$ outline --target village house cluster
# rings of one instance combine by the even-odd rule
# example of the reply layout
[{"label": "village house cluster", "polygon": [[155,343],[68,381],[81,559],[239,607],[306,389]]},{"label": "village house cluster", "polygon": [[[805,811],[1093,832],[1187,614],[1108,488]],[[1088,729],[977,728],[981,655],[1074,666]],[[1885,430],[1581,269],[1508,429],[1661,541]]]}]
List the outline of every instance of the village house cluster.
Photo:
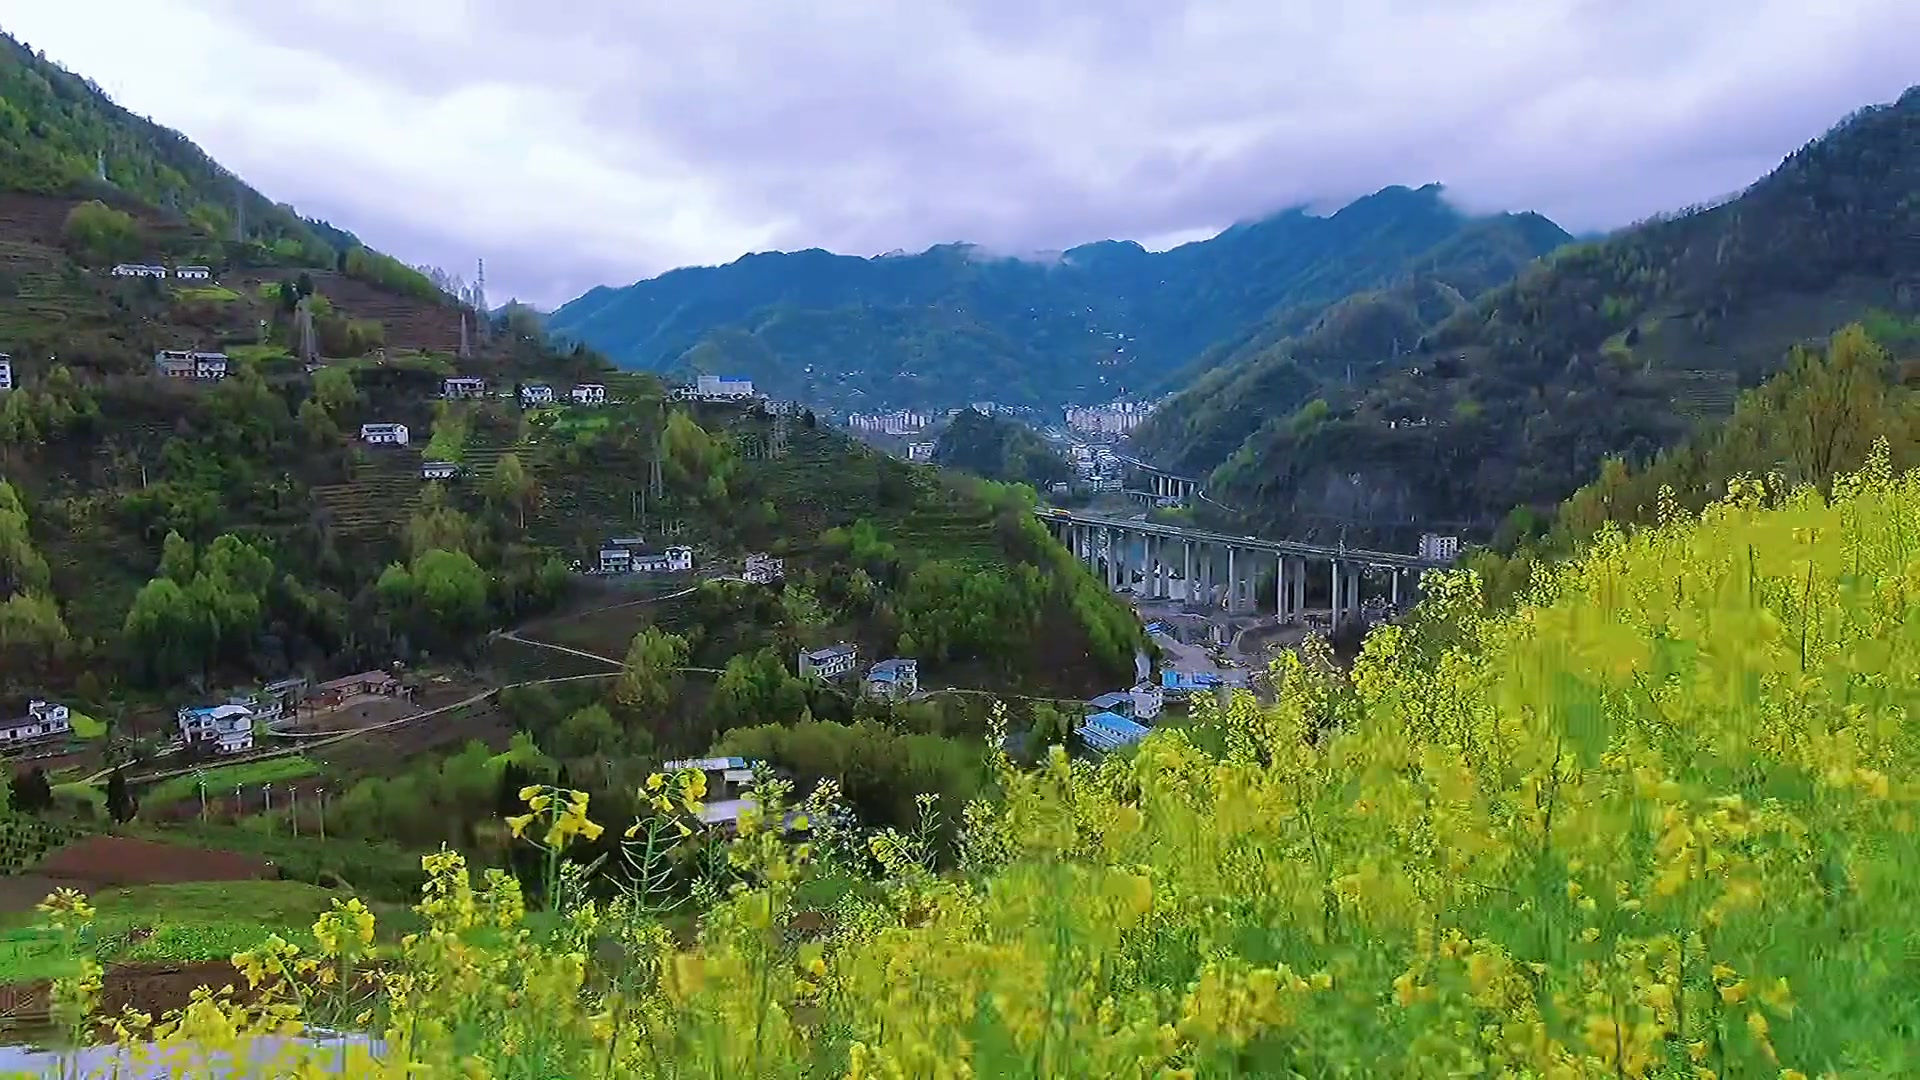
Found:
[{"label": "village house cluster", "polygon": [[393,422],[376,422],[362,424],[360,431],[360,439],[370,445],[408,446],[410,442],[410,433],[407,425]]},{"label": "village house cluster", "polygon": [[764,553],[751,553],[746,559],[742,577],[748,582],[758,584],[768,584],[784,578],[784,560]]},{"label": "village house cluster", "polygon": [[669,546],[658,552],[650,552],[639,550],[645,543],[641,537],[610,538],[598,552],[597,574],[606,575],[623,575],[639,573],[681,573],[693,571],[694,566],[693,551],[689,546]]},{"label": "village house cluster", "polygon": [[[917,660],[908,658],[890,658],[874,664],[868,669],[862,681],[863,692],[872,697],[893,701],[906,700],[918,694]],[[796,668],[800,677],[831,681],[850,675],[858,669],[858,646],[852,643],[842,642],[814,649],[802,649],[798,655]]]},{"label": "village house cluster", "polygon": [[[451,400],[486,398],[490,390],[486,379],[475,376],[451,376],[443,380],[442,397]],[[518,391],[520,403],[525,407],[551,405],[559,400],[557,392],[551,385],[542,383],[521,384]],[[599,383],[580,383],[571,388],[567,397],[572,404],[594,406],[606,404],[608,400],[607,387]],[[502,390],[502,396],[512,396],[510,390]]]},{"label": "village house cluster", "polygon": [[114,266],[110,272],[117,277],[143,277],[163,280],[171,276],[179,280],[194,281],[210,281],[214,278],[211,268],[203,265],[177,265],[170,270],[165,265],[153,264],[120,263]]},{"label": "village house cluster", "polygon": [[230,696],[226,701],[209,705],[183,706],[177,710],[176,717],[181,744],[187,748],[199,747],[220,755],[241,753],[252,749],[257,728],[278,722],[297,706],[306,693],[307,679],[296,677],[269,683],[252,692]]},{"label": "village house cluster", "polygon": [[215,381],[226,378],[230,372],[230,358],[223,352],[207,352],[188,350],[161,350],[155,354],[154,363],[156,372],[163,377],[187,380]]},{"label": "village house cluster", "polygon": [[0,721],[0,746],[10,747],[38,743],[67,737],[72,731],[70,708],[63,704],[36,699],[28,702],[24,715],[13,716]]}]

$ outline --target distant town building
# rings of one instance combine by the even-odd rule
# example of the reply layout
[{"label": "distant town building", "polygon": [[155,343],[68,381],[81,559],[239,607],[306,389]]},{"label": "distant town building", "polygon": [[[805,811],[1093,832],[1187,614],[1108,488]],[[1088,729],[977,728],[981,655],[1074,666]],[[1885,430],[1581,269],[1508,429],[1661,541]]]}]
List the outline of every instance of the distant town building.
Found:
[{"label": "distant town building", "polygon": [[0,353],[0,392],[10,391],[14,387],[12,362],[9,354]]},{"label": "distant town building", "polygon": [[870,696],[897,701],[909,698],[918,692],[917,661],[913,659],[893,658],[874,664],[867,673],[865,680],[865,691]]},{"label": "distant town building", "polygon": [[457,376],[444,379],[442,396],[451,399],[471,398],[483,396],[487,393],[487,382],[483,378],[467,376]]},{"label": "distant town building", "polygon": [[754,388],[751,379],[730,376],[710,375],[697,375],[693,393],[697,399],[708,401],[738,401],[754,397]]},{"label": "distant town building", "polygon": [[424,461],[421,466],[421,475],[423,480],[445,480],[454,478],[460,473],[460,467],[457,463],[442,461]]},{"label": "distant town building", "polygon": [[976,412],[986,416],[991,416],[995,414],[997,407],[995,403],[990,401],[971,402],[970,408]]},{"label": "distant town building", "polygon": [[600,405],[606,402],[607,392],[604,384],[588,383],[575,385],[570,392],[570,397],[575,404],[586,405]]},{"label": "distant town building", "polygon": [[202,707],[184,707],[178,710],[177,718],[183,742],[189,746],[209,744],[215,753],[226,754],[242,752],[253,747],[254,711],[245,704],[230,702],[222,705]]},{"label": "distant town building", "polygon": [[146,277],[164,279],[169,275],[167,269],[164,265],[123,263],[115,265],[112,269],[112,275],[119,277]]},{"label": "distant town building", "polygon": [[598,554],[598,573],[605,575],[632,573],[632,552],[624,547],[610,546],[601,548]]},{"label": "distant town building", "polygon": [[1091,433],[1122,435],[1130,433],[1152,414],[1153,408],[1151,404],[1126,401],[1117,401],[1105,404],[1085,407],[1070,407],[1064,410],[1066,424],[1070,430]]},{"label": "distant town building", "polygon": [[226,377],[230,370],[229,356],[221,352],[203,352],[187,350],[162,350],[155,354],[155,369],[161,376],[172,378],[202,380],[218,380]]},{"label": "distant town building", "polygon": [[799,676],[825,679],[833,679],[852,672],[856,668],[858,651],[856,645],[844,642],[818,649],[799,651],[798,666]]},{"label": "distant town building", "polygon": [[760,584],[766,584],[784,578],[784,560],[764,553],[754,553],[747,556],[743,576],[747,581]]},{"label": "distant town building", "polygon": [[898,410],[890,412],[848,415],[844,425],[853,430],[871,433],[875,432],[894,435],[905,435],[915,433],[925,428],[931,420],[927,415],[909,410]]},{"label": "distant town building", "polygon": [[213,276],[211,268],[199,265],[185,265],[174,268],[174,275],[177,279],[186,280],[198,280],[202,281],[211,280]]},{"label": "distant town building", "polygon": [[1424,559],[1452,562],[1458,558],[1460,549],[1460,541],[1457,536],[1426,533],[1420,538],[1418,552],[1419,556]]},{"label": "distant town building", "polygon": [[555,400],[555,392],[551,386],[544,384],[525,384],[520,387],[520,399],[522,404],[526,406],[552,404]]},{"label": "distant town building", "polygon": [[368,444],[377,445],[395,445],[404,446],[409,444],[410,438],[409,431],[406,425],[398,423],[380,422],[361,425],[361,439]]},{"label": "distant town building", "polygon": [[928,462],[932,461],[937,444],[934,440],[918,440],[908,443],[908,460],[918,462]]},{"label": "distant town building", "polygon": [[28,703],[26,715],[0,721],[0,745],[28,742],[68,735],[72,730],[70,709],[65,705],[41,700],[33,700]]}]

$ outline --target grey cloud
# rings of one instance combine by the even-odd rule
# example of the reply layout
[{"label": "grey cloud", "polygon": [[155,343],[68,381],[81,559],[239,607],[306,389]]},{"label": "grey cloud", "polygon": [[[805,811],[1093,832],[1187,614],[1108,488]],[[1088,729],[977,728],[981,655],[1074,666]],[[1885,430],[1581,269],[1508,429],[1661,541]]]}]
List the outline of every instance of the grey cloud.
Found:
[{"label": "grey cloud", "polygon": [[[284,0],[271,4],[201,0],[228,28],[268,45],[315,53],[392,97],[395,131],[344,149],[385,170],[379,184],[358,184],[327,159],[265,154],[250,178],[414,260],[464,266],[485,253],[497,288],[555,304],[599,282],[624,283],[686,261],[727,262],[751,246],[874,252],[968,239],[990,250],[1049,251],[1100,238],[1178,235],[1294,205],[1348,199],[1389,184],[1440,181],[1473,209],[1538,209],[1576,231],[1614,226],[1740,187],[1854,107],[1895,97],[1915,75],[1910,44],[1920,38],[1920,7],[1909,0],[1695,0],[1684,5],[1640,0],[1220,0],[1180,4],[1147,0],[767,0],[668,5],[589,0],[542,9],[514,0]],[[478,132],[500,124],[500,150],[444,143],[459,161],[426,160],[403,124],[445,124],[432,107],[480,84],[501,85],[510,115],[470,117]],[[242,146],[273,124],[270,101],[222,117],[222,132]],[[531,164],[561,156],[590,175],[553,181]],[[246,58],[206,92],[244,94]]]}]

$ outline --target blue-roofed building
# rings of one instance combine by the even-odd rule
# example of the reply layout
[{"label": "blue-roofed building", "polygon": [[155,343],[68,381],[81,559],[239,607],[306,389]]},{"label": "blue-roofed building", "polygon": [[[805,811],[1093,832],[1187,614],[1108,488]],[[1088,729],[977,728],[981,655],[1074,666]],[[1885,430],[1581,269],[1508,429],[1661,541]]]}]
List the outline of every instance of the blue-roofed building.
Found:
[{"label": "blue-roofed building", "polygon": [[866,674],[865,690],[871,696],[893,700],[903,700],[912,696],[918,691],[917,674],[917,661],[913,659],[894,658],[875,663]]},{"label": "blue-roofed building", "polygon": [[1177,698],[1186,696],[1196,692],[1212,690],[1221,684],[1221,677],[1218,673],[1210,672],[1189,673],[1163,669],[1161,676],[1161,688],[1167,696]]},{"label": "blue-roofed building", "polygon": [[1089,748],[1105,753],[1139,741],[1147,735],[1149,729],[1113,712],[1099,712],[1086,717],[1082,724],[1076,729],[1076,733]]},{"label": "blue-roofed building", "polygon": [[1089,713],[1106,711],[1115,713],[1126,718],[1131,718],[1133,714],[1133,699],[1129,693],[1116,691],[1100,695],[1086,703]]},{"label": "blue-roofed building", "polygon": [[177,717],[183,743],[210,745],[214,752],[222,754],[237,753],[252,749],[254,744],[253,731],[255,717],[253,709],[244,704],[230,702],[222,705],[202,707],[184,707],[178,710]]}]

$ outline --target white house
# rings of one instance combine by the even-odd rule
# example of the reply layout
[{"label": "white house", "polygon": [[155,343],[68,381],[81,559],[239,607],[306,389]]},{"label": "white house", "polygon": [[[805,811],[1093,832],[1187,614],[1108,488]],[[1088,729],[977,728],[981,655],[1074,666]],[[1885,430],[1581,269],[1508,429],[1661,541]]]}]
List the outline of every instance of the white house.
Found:
[{"label": "white house", "polygon": [[187,350],[162,350],[155,355],[155,366],[158,373],[169,378],[204,380],[218,380],[226,377],[230,370],[230,360],[226,354],[219,352],[203,352]]},{"label": "white house", "polygon": [[625,547],[609,546],[600,549],[598,559],[598,569],[600,574],[622,574],[631,573],[633,568],[633,553]]},{"label": "white house", "polygon": [[913,659],[893,658],[874,664],[868,671],[865,682],[866,693],[870,696],[894,700],[903,700],[918,692],[917,671],[917,661]]},{"label": "white house", "polygon": [[1130,693],[1133,718],[1137,720],[1150,720],[1156,718],[1164,707],[1164,693],[1162,687],[1150,682],[1142,682],[1131,689]]},{"label": "white house", "polygon": [[1457,536],[1426,533],[1420,539],[1418,553],[1421,558],[1450,562],[1459,558],[1460,542]]},{"label": "white house", "polygon": [[165,279],[168,275],[167,267],[161,265],[145,264],[129,264],[123,263],[115,265],[112,269],[112,275],[120,277],[148,277]]},{"label": "white house", "polygon": [[754,396],[753,382],[749,379],[730,376],[708,375],[703,374],[697,376],[694,392],[697,399],[709,401],[735,401],[749,399]]},{"label": "white house", "polygon": [[190,746],[197,744],[211,744],[216,753],[228,754],[241,752],[253,748],[254,710],[247,705],[235,702],[220,705],[200,707],[183,707],[176,714],[183,742]]},{"label": "white house", "polygon": [[425,480],[445,480],[454,478],[460,473],[460,467],[457,463],[441,461],[424,461],[421,466],[421,477]]},{"label": "white house", "polygon": [[752,583],[765,584],[784,578],[784,560],[764,553],[753,553],[748,555],[743,573],[744,579]]},{"label": "white house", "polygon": [[597,405],[604,404],[606,400],[606,387],[602,384],[585,383],[574,386],[570,392],[571,399],[575,404],[586,405]]},{"label": "white house", "polygon": [[443,397],[451,399],[481,397],[487,392],[487,384],[485,379],[477,377],[456,377],[443,379]]},{"label": "white house", "polygon": [[26,716],[0,722],[0,745],[25,742],[70,734],[72,729],[70,711],[66,705],[40,700],[29,701]]},{"label": "white house", "polygon": [[811,650],[801,650],[798,657],[799,676],[826,679],[835,678],[852,672],[857,664],[857,645],[843,642],[823,648]]},{"label": "white house", "polygon": [[523,384],[520,389],[520,398],[523,405],[541,405],[552,404],[555,399],[555,392],[551,386],[544,384]]},{"label": "white house", "polygon": [[631,571],[638,573],[668,573],[687,572],[693,569],[692,548],[685,546],[672,546],[659,553],[631,553]]},{"label": "white house", "polygon": [[408,445],[410,440],[408,428],[404,424],[394,423],[368,423],[361,426],[361,439],[368,444],[379,445]]},{"label": "white house", "polygon": [[211,269],[207,266],[195,265],[184,265],[175,267],[173,272],[175,277],[182,280],[211,280],[213,276]]},{"label": "white house", "polygon": [[11,358],[9,354],[0,353],[0,392],[10,391],[13,387],[13,375]]}]

